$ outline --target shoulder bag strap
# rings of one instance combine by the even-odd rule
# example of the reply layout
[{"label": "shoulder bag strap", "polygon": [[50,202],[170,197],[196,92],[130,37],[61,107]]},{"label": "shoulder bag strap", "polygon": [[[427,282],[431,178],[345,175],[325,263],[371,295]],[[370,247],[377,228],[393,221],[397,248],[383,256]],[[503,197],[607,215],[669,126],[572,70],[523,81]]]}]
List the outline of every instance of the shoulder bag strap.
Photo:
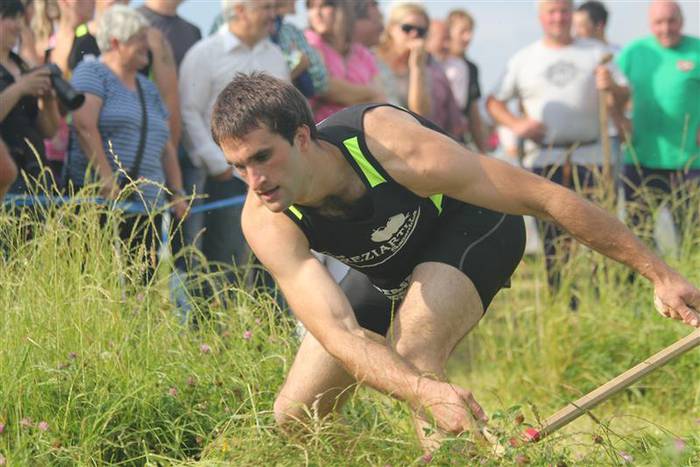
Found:
[{"label": "shoulder bag strap", "polygon": [[137,180],[139,174],[145,146],[147,130],[147,115],[146,104],[142,88],[137,77],[136,80],[136,85],[142,110],[141,128],[139,144],[133,166],[129,172],[130,177],[134,180]]}]

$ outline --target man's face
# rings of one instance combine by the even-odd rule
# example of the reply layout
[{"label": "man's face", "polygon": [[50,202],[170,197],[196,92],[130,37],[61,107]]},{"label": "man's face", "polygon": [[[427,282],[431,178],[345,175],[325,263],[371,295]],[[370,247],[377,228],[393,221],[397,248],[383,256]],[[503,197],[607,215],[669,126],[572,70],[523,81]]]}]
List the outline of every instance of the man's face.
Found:
[{"label": "man's face", "polygon": [[228,139],[222,142],[221,147],[228,162],[233,166],[248,185],[250,190],[273,212],[281,212],[292,204],[301,191],[305,178],[299,174],[299,150],[280,135],[272,132],[264,125],[248,133],[242,139]]},{"label": "man's face", "polygon": [[650,8],[649,14],[650,28],[652,33],[660,45],[666,48],[670,48],[675,46],[681,41],[683,22],[682,16],[679,6],[673,2],[654,2]]},{"label": "man's face", "polygon": [[356,19],[354,27],[354,37],[356,41],[367,47],[373,47],[378,45],[382,33],[384,29],[383,17],[376,1],[370,1],[368,4],[365,17]]},{"label": "man's face", "polygon": [[572,10],[571,3],[564,0],[551,0],[540,3],[539,10],[539,18],[544,34],[548,38],[558,42],[565,42],[569,40],[571,36]]},{"label": "man's face", "polygon": [[275,0],[257,0],[253,2],[246,2],[241,12],[250,30],[256,32],[261,38],[269,35],[272,31],[276,14],[275,5]]},{"label": "man's face", "polygon": [[456,19],[453,23],[449,31],[449,38],[450,50],[453,55],[464,55],[470,44],[473,36],[472,26],[469,21],[462,19]]},{"label": "man's face", "polygon": [[594,26],[587,12],[583,11],[577,11],[573,13],[573,36],[581,38],[594,38]]},{"label": "man's face", "polygon": [[448,44],[449,46],[447,26],[444,21],[438,20],[433,20],[430,24],[429,32],[426,41],[426,49],[433,55],[440,60],[444,60],[449,52]]}]

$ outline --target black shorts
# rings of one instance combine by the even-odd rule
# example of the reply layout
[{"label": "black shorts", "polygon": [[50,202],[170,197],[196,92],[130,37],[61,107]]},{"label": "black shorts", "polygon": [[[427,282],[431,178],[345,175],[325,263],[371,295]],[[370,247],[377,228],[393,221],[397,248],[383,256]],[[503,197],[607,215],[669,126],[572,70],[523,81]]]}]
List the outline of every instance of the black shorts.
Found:
[{"label": "black shorts", "polygon": [[[446,206],[438,221],[433,236],[426,246],[417,263],[436,262],[448,264],[462,271],[474,284],[486,311],[496,293],[502,288],[509,286],[510,278],[523,256],[525,245],[525,228],[523,218],[519,216],[507,215],[464,203],[454,202]],[[383,335],[389,330],[393,312],[401,303],[394,303],[375,288],[363,273],[351,269],[340,284],[352,306],[359,324],[363,327]]]}]

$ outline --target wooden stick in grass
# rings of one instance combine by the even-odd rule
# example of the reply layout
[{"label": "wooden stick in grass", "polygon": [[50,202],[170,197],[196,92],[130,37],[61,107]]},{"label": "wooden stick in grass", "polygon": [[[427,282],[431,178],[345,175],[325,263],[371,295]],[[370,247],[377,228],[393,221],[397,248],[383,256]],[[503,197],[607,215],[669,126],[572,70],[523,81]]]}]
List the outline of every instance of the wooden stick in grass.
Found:
[{"label": "wooden stick in grass", "polygon": [[654,355],[646,360],[575,401],[545,420],[543,426],[538,430],[530,427],[524,434],[528,441],[537,441],[556,431],[592,409],[596,406],[637,381],[649,373],[663,366],[671,360],[691,350],[700,345],[700,328],[694,332]]},{"label": "wooden stick in grass", "polygon": [[[612,179],[612,158],[611,145],[609,135],[609,126],[608,103],[609,91],[600,90],[598,93],[599,103],[599,127],[601,146],[603,154],[603,164],[602,177],[606,202],[609,202],[611,206],[614,206],[614,182]],[[602,65],[607,65],[612,59],[612,54],[607,53],[603,56],[598,64]]]}]

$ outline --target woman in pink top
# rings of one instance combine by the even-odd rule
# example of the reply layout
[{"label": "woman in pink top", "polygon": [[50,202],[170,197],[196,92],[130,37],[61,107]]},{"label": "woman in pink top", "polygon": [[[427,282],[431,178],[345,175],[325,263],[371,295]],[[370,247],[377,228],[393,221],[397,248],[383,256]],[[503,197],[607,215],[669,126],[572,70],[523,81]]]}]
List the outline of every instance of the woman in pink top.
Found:
[{"label": "woman in pink top", "polygon": [[330,78],[329,93],[321,97],[312,98],[310,102],[317,122],[342,109],[347,105],[383,100],[379,86],[378,70],[374,56],[367,48],[358,43],[352,42],[352,37],[354,20],[353,13],[349,0],[307,0],[309,27],[305,34],[309,44],[318,50],[323,58]]}]

